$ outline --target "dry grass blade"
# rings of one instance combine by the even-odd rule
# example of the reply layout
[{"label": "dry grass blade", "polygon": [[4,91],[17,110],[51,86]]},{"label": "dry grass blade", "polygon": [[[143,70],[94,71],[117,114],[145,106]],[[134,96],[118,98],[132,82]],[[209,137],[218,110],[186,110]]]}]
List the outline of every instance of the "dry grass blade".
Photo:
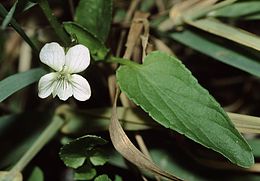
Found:
[{"label": "dry grass blade", "polygon": [[122,128],[118,120],[117,116],[116,107],[116,103],[118,98],[119,92],[118,88],[117,90],[112,110],[111,121],[109,127],[109,131],[112,142],[117,151],[125,158],[132,163],[140,168],[145,169],[152,172],[153,173],[158,175],[169,179],[179,181],[182,180],[162,170],[151,161],[150,161],[148,157],[146,156],[135,147],[129,139]]},{"label": "dry grass blade", "polygon": [[130,58],[137,41],[139,38],[142,32],[144,25],[143,23],[146,19],[146,22],[149,15],[148,13],[136,12],[134,16],[133,21],[130,28],[127,39],[126,48],[126,49],[125,53],[123,57],[128,59]]},{"label": "dry grass blade", "polygon": [[168,54],[172,56],[176,56],[175,55],[171,48],[166,45],[163,41],[154,37],[153,36],[152,40],[154,43],[156,50],[159,50]]},{"label": "dry grass blade", "polygon": [[228,113],[228,115],[231,119],[233,123],[234,123],[236,128],[242,133],[251,133],[260,134],[260,118],[258,117],[251,116],[239,114],[233,113]]},{"label": "dry grass blade", "polygon": [[240,44],[254,49],[260,51],[260,38],[257,36],[241,29],[236,28],[225,24],[218,21],[214,19],[200,19],[202,20],[192,21],[186,20],[186,23],[195,27],[203,30],[216,35],[230,40],[236,42]]},{"label": "dry grass blade", "polygon": [[[7,176],[11,173],[7,171],[0,171],[0,181],[5,181]],[[12,178],[12,181],[22,181],[23,179],[23,177],[21,173],[19,172],[17,172],[14,176],[14,178]]]},{"label": "dry grass blade", "polygon": [[159,30],[164,31],[166,31],[172,29],[172,28],[183,24],[185,19],[190,19],[190,17],[196,16],[197,13],[203,11],[203,10],[213,6],[218,0],[188,0],[184,1],[181,1],[175,4],[171,9],[169,13],[169,17],[171,17],[165,21],[159,26]]},{"label": "dry grass blade", "polygon": [[[130,20],[135,10],[139,4],[141,0],[133,0],[131,3],[130,8],[128,10],[124,20],[124,23],[128,23]],[[123,30],[120,34],[119,42],[118,44],[118,48],[116,54],[118,56],[119,56],[122,48],[123,42],[123,40],[126,34],[126,31]]]},{"label": "dry grass blade", "polygon": [[160,12],[161,12],[165,11],[166,7],[165,9],[165,5],[163,1],[164,0],[156,0],[155,2],[157,7],[159,11]]},{"label": "dry grass blade", "polygon": [[203,0],[205,1],[201,1],[190,8],[184,13],[183,18],[184,19],[189,19],[197,16],[198,12],[202,12],[204,10],[209,8],[214,7],[215,3],[219,2],[217,1],[219,0]]},{"label": "dry grass blade", "polygon": [[238,0],[226,0],[222,1],[216,0],[189,0],[184,1],[181,1],[174,5],[171,9],[169,15],[170,18],[164,21],[159,25],[158,29],[161,31],[167,31],[175,27],[177,27],[184,24],[184,23],[188,23],[188,22],[205,16],[212,11],[213,11],[231,4],[237,1]]}]

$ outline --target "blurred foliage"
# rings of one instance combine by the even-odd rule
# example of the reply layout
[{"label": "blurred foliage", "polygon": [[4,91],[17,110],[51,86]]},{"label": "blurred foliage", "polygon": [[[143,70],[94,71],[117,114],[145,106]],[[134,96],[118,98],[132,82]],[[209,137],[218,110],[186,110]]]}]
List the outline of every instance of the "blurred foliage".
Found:
[{"label": "blurred foliage", "polygon": [[[27,0],[9,1],[5,0],[0,2],[0,21],[1,25],[0,36],[0,132],[0,168],[6,172],[0,172],[0,180],[8,174],[10,169],[23,157],[26,152],[36,141],[49,124],[54,116],[59,116],[65,123],[54,137],[28,164],[22,173],[27,181],[58,180],[70,181],[75,180],[115,181],[126,180],[140,180],[144,177],[150,180],[156,180],[155,176],[137,167],[126,160],[113,148],[108,133],[108,129],[112,112],[113,92],[111,88],[112,82],[118,81],[123,91],[142,108],[136,108],[131,101],[126,108],[125,102],[129,100],[121,95],[119,105],[116,109],[120,123],[136,146],[142,146],[136,139],[136,135],[141,135],[153,161],[162,169],[185,180],[196,181],[213,180],[258,181],[260,151],[259,136],[248,131],[254,129],[259,123],[258,119],[243,122],[245,137],[252,150],[256,163],[252,168],[244,169],[230,163],[219,154],[198,144],[205,137],[206,143],[219,140],[230,133],[215,135],[216,130],[210,121],[196,129],[201,119],[214,117],[213,122],[217,120],[216,114],[201,114],[207,107],[212,109],[212,105],[204,107],[208,94],[204,93],[194,96],[191,86],[198,85],[197,81],[192,83],[184,80],[197,80],[222,106],[225,111],[256,116],[260,116],[259,76],[260,68],[259,39],[260,2],[256,0],[239,0],[205,1],[189,0],[185,1],[171,0],[135,0],[131,1],[117,0],[93,0],[63,1]],[[83,103],[69,98],[66,106],[59,106],[63,103],[56,98],[38,99],[37,94],[37,85],[33,84],[46,72],[42,67],[38,57],[39,48],[47,42],[55,41],[62,42],[62,35],[57,32],[51,22],[55,22],[70,40],[70,46],[80,43],[88,47],[94,60],[88,70],[82,74],[89,79],[92,91],[91,99]],[[146,63],[140,66],[129,62],[122,66],[117,73],[117,80],[113,79],[117,66],[106,64],[114,56],[125,63],[125,51],[130,48],[132,52],[130,58],[141,65],[144,54],[156,50],[170,54],[172,62],[178,59],[182,60],[172,69],[168,66],[161,68],[167,57],[156,57],[160,63],[150,70]],[[179,119],[190,129],[180,133],[192,133],[192,141],[184,136],[162,126],[180,129],[184,125],[173,122]],[[136,17],[136,11],[149,12],[149,19]],[[170,90],[159,89],[161,97],[155,94],[157,86],[162,84]],[[51,6],[48,11],[38,4],[44,1]],[[213,144],[213,148],[228,148],[227,142],[219,146]],[[200,100],[203,106],[193,103],[195,99]],[[179,98],[187,90],[192,94]],[[187,117],[182,116],[189,112],[194,112]],[[173,82],[173,76],[181,80]],[[190,104],[183,106],[187,98]],[[178,106],[173,110],[174,100]],[[228,156],[233,158],[236,150]],[[22,178],[19,171],[16,178]],[[173,96],[173,90],[179,93]],[[165,76],[168,69],[170,76]],[[234,144],[233,148],[242,144]],[[243,154],[236,153],[239,158]],[[49,10],[50,16],[45,16]],[[61,161],[58,154],[60,149]],[[168,117],[167,121],[161,117]],[[187,86],[178,86],[182,83]],[[214,126],[224,125],[220,123]],[[199,135],[199,129],[203,129]],[[211,136],[212,140],[206,140]]]}]

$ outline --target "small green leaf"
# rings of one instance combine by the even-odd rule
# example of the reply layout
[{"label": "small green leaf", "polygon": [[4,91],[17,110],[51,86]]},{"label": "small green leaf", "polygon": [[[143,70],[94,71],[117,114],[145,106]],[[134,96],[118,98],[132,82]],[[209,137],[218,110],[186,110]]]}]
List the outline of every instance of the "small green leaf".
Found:
[{"label": "small green leaf", "polygon": [[34,167],[27,181],[44,181],[44,175],[42,170],[37,166],[35,167]]},{"label": "small green leaf", "polygon": [[75,21],[77,22],[85,28],[92,34],[97,36],[100,41],[105,42],[108,36],[111,24],[112,18],[112,0],[81,0],[78,5],[76,11],[75,17]]},{"label": "small green leaf", "polygon": [[123,181],[122,177],[118,175],[115,175],[115,177],[114,181]]},{"label": "small green leaf", "polygon": [[121,66],[117,72],[117,80],[122,91],[132,100],[139,105],[154,118],[157,122],[166,127],[176,131],[199,143],[220,153],[226,157],[232,162],[243,167],[250,167],[254,162],[252,151],[250,147],[234,126],[225,112],[210,94],[204,88],[199,85],[197,81],[181,62],[175,58],[160,52],[153,52],[145,58],[144,65],[132,64]]},{"label": "small green leaf", "polygon": [[14,75],[8,77],[1,81],[0,82],[0,91],[1,89],[0,96],[0,102],[1,102],[14,93],[27,86],[39,80],[42,75],[46,74],[46,71],[41,68],[36,68],[22,73],[18,73]]},{"label": "small green leaf", "polygon": [[95,168],[91,168],[91,167],[87,165],[85,166],[84,166],[76,170],[76,172],[74,174],[74,179],[77,180],[91,180],[96,176],[96,172]]},{"label": "small green leaf", "polygon": [[100,175],[93,180],[95,181],[112,181],[107,175],[103,174],[104,175]]},{"label": "small green leaf", "polygon": [[99,137],[92,135],[88,135],[81,137],[74,140],[70,142],[62,147],[59,154],[61,159],[64,163],[67,166],[75,169],[81,167],[87,159],[92,156],[95,152],[94,148],[102,145],[106,144],[107,141]]},{"label": "small green leaf", "polygon": [[96,60],[103,60],[106,56],[109,50],[106,47],[99,39],[89,32],[89,31],[78,24],[71,22],[65,22],[64,25],[65,30],[73,37],[76,36],[78,42],[86,46],[90,49],[91,56]]},{"label": "small green leaf", "polygon": [[104,151],[105,150],[98,149],[100,150],[95,150],[95,151],[94,155],[90,157],[90,159],[91,163],[95,166],[101,166],[105,164],[109,159],[108,156]]}]

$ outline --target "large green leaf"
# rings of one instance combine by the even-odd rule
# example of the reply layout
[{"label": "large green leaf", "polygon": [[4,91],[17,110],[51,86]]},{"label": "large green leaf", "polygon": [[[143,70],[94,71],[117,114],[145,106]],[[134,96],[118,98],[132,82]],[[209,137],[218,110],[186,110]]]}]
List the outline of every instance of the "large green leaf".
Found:
[{"label": "large green leaf", "polygon": [[236,47],[231,44],[227,42],[219,41],[208,36],[206,37],[205,35],[188,30],[186,30],[182,32],[176,32],[169,34],[169,37],[190,47],[211,57],[215,58],[215,59],[232,66],[238,68],[251,74],[256,76],[260,76],[260,68],[259,57],[255,56],[255,55],[248,52],[239,47]]},{"label": "large green leaf", "polygon": [[14,75],[8,77],[1,81],[0,82],[0,91],[1,89],[0,96],[0,102],[1,102],[14,93],[23,88],[37,81],[40,77],[46,73],[46,71],[41,68],[36,68],[22,73],[18,73]]},{"label": "large green leaf", "polygon": [[91,56],[96,60],[103,60],[106,56],[109,50],[106,47],[99,39],[92,34],[86,29],[79,25],[79,24],[71,22],[65,22],[64,25],[65,30],[73,37],[77,36],[76,37],[78,42],[86,46],[90,49]]},{"label": "large green leaf", "polygon": [[159,123],[166,127],[176,131],[199,143],[220,153],[226,157],[232,162],[243,167],[250,167],[254,162],[254,160],[251,148],[235,128],[227,115],[224,111],[211,95],[203,88],[199,85],[197,81],[181,62],[175,58],[160,52],[153,52],[146,57],[143,65],[130,63],[119,68],[117,72],[117,80],[122,91],[126,93],[129,98],[139,105],[155,119]]},{"label": "large green leaf", "polygon": [[112,0],[81,0],[76,10],[75,19],[76,23],[77,22],[85,28],[91,33],[96,36],[103,42],[105,42],[108,36],[112,19]]}]

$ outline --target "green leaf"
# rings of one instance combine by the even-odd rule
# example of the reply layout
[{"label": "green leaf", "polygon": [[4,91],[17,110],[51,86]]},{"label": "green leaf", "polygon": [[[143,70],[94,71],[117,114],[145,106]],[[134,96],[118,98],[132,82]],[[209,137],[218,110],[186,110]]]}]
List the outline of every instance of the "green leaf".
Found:
[{"label": "green leaf", "polygon": [[62,147],[59,154],[61,159],[64,163],[67,166],[75,169],[81,167],[88,158],[89,160],[89,157],[93,156],[93,151],[95,154],[95,147],[97,147],[103,145],[107,143],[108,142],[100,137],[92,135],[87,135],[82,137],[81,137],[74,140],[70,142]]},{"label": "green leaf", "polygon": [[94,155],[90,157],[90,159],[91,163],[95,166],[101,166],[105,164],[109,159],[108,155],[103,151],[105,150],[98,149],[100,150],[95,150],[95,151]]},{"label": "green leaf", "polygon": [[91,168],[90,166],[84,166],[76,170],[76,172],[74,174],[74,179],[77,180],[91,180],[96,176],[96,172],[95,168]]},{"label": "green leaf", "polygon": [[3,30],[6,28],[12,19],[14,12],[15,12],[18,1],[19,0],[16,0],[16,1],[13,5],[9,12],[8,13],[5,17],[2,23],[1,28]]},{"label": "green leaf", "polygon": [[246,15],[247,16],[250,16],[254,14],[259,14],[260,10],[260,1],[246,1],[244,2],[240,2],[234,3],[216,10],[209,13],[209,16],[219,17],[234,18],[240,18],[244,19]]},{"label": "green leaf", "polygon": [[35,167],[34,167],[27,181],[44,181],[44,175],[42,170],[37,166]]},{"label": "green leaf", "polygon": [[114,181],[123,181],[122,177],[118,175],[115,175],[115,177]]},{"label": "green leaf", "polygon": [[252,151],[250,147],[231,122],[228,116],[207,90],[200,86],[197,81],[181,62],[175,58],[160,52],[153,52],[145,58],[144,64],[140,65],[131,63],[120,67],[117,72],[117,80],[122,91],[132,100],[139,105],[154,118],[157,122],[166,127],[176,131],[199,143],[220,153],[226,157],[232,162],[243,167],[250,167],[254,162]]},{"label": "green leaf", "polygon": [[104,60],[109,50],[106,47],[98,38],[93,35],[86,29],[79,25],[79,24],[71,22],[65,22],[64,25],[65,30],[73,37],[77,36],[76,37],[78,42],[86,46],[90,49],[91,56],[96,60]]},{"label": "green leaf", "polygon": [[14,93],[27,86],[39,80],[42,75],[46,74],[46,71],[41,68],[36,68],[22,73],[18,73],[14,75],[8,77],[1,81],[0,82],[0,91],[1,89],[0,96],[0,102],[1,102]]},{"label": "green leaf", "polygon": [[78,5],[76,11],[75,17],[75,21],[77,22],[85,28],[92,34],[97,36],[100,41],[105,42],[108,36],[110,29],[112,18],[112,0],[81,0]]},{"label": "green leaf", "polygon": [[112,181],[107,175],[103,174],[104,175],[100,175],[93,180],[95,181]]},{"label": "green leaf", "polygon": [[[251,74],[256,76],[260,76],[260,65],[259,60],[258,62],[259,57],[255,56],[251,53],[251,54],[247,52],[239,47],[236,47],[230,43],[221,41],[221,42],[214,39],[209,36],[205,36],[205,34],[196,33],[196,32],[188,30],[186,30],[182,32],[177,32],[169,34],[169,37],[192,48],[217,60],[232,66],[238,68]],[[199,42],[199,47],[198,45]]]}]

